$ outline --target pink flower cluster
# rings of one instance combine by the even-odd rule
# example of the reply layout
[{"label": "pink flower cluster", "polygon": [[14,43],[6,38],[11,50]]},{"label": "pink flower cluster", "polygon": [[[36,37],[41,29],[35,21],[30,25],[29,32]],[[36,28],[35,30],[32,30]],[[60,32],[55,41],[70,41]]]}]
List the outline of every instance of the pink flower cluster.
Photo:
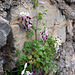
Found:
[{"label": "pink flower cluster", "polygon": [[26,74],[29,75],[34,75],[35,72],[32,72],[32,73],[28,71],[26,71]]},{"label": "pink flower cluster", "polygon": [[48,30],[49,29],[45,28],[44,29],[41,33],[41,41],[45,42],[48,38]]},{"label": "pink flower cluster", "polygon": [[57,37],[55,45],[53,46],[57,48],[55,50],[57,54],[58,52],[59,54],[59,47],[61,44],[61,40],[58,38]]},{"label": "pink flower cluster", "polygon": [[24,29],[29,30],[31,27],[32,29],[32,23],[29,21],[31,21],[31,17],[30,17],[28,12],[22,12],[20,13],[21,17],[18,19],[22,20],[22,24],[24,27]]}]

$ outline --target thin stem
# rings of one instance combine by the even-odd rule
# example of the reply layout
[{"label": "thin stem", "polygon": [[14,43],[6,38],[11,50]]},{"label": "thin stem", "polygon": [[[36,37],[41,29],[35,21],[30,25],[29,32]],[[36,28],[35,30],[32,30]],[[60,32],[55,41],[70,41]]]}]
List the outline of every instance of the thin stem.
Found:
[{"label": "thin stem", "polygon": [[[35,40],[37,40],[37,29],[35,29]],[[37,27],[36,26],[36,28],[37,28]]]},{"label": "thin stem", "polygon": [[[36,15],[37,17],[37,19],[35,31],[35,40],[37,40],[37,32],[38,22],[38,18],[37,7],[35,3]],[[38,4],[38,0],[35,1],[36,4],[37,1]]]}]

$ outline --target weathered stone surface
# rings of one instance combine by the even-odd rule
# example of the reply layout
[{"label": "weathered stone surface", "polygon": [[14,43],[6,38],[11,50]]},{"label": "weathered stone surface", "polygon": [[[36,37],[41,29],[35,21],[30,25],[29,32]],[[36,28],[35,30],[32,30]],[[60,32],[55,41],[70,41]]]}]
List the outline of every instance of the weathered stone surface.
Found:
[{"label": "weathered stone surface", "polygon": [[[66,31],[65,33],[66,25],[65,26],[66,22],[65,16],[63,16],[56,6],[53,6],[49,4],[46,0],[39,0],[39,5],[37,9],[37,13],[41,12],[42,14],[45,10],[49,10],[46,12],[48,13],[42,16],[43,18],[43,20],[42,19],[41,24],[39,21],[38,26],[39,27],[43,30],[44,25],[43,27],[42,22],[44,22],[47,28],[48,28],[49,34],[53,36],[55,38],[59,37],[63,43],[64,41],[65,43],[66,35]],[[22,2],[23,4],[16,6],[18,7],[11,8],[11,14],[12,18],[11,16],[12,21],[16,20],[18,17],[20,13],[20,12],[24,11],[27,12],[28,11],[29,12],[32,19],[32,23],[35,25],[36,25],[36,21],[37,21],[35,17],[36,17],[36,9],[35,11],[32,4],[28,2],[29,3],[25,2]],[[11,24],[12,29],[13,33],[13,35],[15,38],[14,37],[15,41],[14,43],[16,48],[22,49],[23,47],[24,42],[28,39],[26,39],[26,34],[25,30],[20,28],[19,26],[14,24],[15,25]],[[42,31],[38,31],[38,38],[40,38],[40,32]]]},{"label": "weathered stone surface", "polygon": [[4,71],[3,73],[3,62],[5,62],[1,60],[1,55],[0,58],[0,75],[3,75]]},{"label": "weathered stone surface", "polygon": [[11,25],[13,35],[14,41],[14,47],[17,49],[23,50],[22,49],[24,45],[24,42],[28,40],[26,35],[27,35],[25,30],[20,28],[19,25]]},{"label": "weathered stone surface", "polygon": [[75,0],[64,0],[67,2],[75,2]]},{"label": "weathered stone surface", "polygon": [[1,17],[0,18],[0,48],[6,44],[7,37],[10,31],[10,29],[9,22]]},{"label": "weathered stone surface", "polygon": [[[3,66],[0,66],[0,75],[2,75],[3,75]],[[1,73],[2,73],[2,74],[1,74]]]},{"label": "weathered stone surface", "polygon": [[68,3],[66,2],[65,1],[65,0],[50,0],[55,3],[58,8],[61,8],[59,9],[63,12],[64,16],[65,14],[67,18],[68,16],[68,18],[73,20],[74,18],[75,20],[75,9],[74,9],[70,6],[72,3],[75,2],[75,0],[69,0],[71,1],[67,0],[66,1],[70,2],[69,4],[70,4],[69,6]]},{"label": "weathered stone surface", "polygon": [[21,1],[19,0],[1,0],[0,3],[0,10],[3,10],[1,11],[8,9],[12,6],[16,5]]},{"label": "weathered stone surface", "polygon": [[7,17],[11,14],[9,14],[10,12],[10,8],[14,6],[19,4],[20,2],[20,0],[0,0],[0,16],[2,16],[4,18],[9,18]]},{"label": "weathered stone surface", "polygon": [[[63,16],[56,6],[53,6],[48,3],[50,2],[48,2],[45,0],[46,1],[40,0],[39,1],[39,5],[37,11],[43,13],[46,9],[47,11],[47,12],[44,16],[43,14],[43,19],[41,23],[44,22],[49,31],[49,34],[53,36],[55,38],[59,37],[61,40],[61,42],[65,42],[66,36],[65,30],[66,24],[65,26],[66,22],[65,16]],[[42,29],[43,29],[43,25],[41,24],[42,25],[37,25]],[[39,37],[39,34],[38,35]]]},{"label": "weathered stone surface", "polygon": [[75,43],[75,22],[73,25],[73,40]]},{"label": "weathered stone surface", "polygon": [[72,37],[73,35],[73,29],[72,22],[69,20],[67,20],[67,28],[68,32]]},{"label": "weathered stone surface", "polygon": [[[75,63],[74,60],[75,62],[75,53],[74,48],[72,44],[73,43],[71,38],[71,40],[69,40],[68,40],[70,38],[67,38],[67,39],[68,41],[64,43],[62,46],[62,48],[60,48],[60,54],[61,52],[60,56],[60,60],[59,58],[60,62],[58,62],[58,64],[61,69],[61,71],[59,75],[74,75],[75,73],[74,74],[75,70],[74,72],[75,66],[74,67]],[[67,34],[69,37],[71,36]]]}]

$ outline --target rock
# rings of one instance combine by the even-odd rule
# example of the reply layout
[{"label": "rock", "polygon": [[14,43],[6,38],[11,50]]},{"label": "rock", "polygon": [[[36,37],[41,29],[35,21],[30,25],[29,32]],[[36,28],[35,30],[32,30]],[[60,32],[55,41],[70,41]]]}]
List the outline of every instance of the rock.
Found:
[{"label": "rock", "polygon": [[6,44],[7,37],[10,31],[10,29],[9,22],[1,17],[0,18],[0,48]]},{"label": "rock", "polygon": [[[68,40],[68,42],[66,42],[63,44],[63,48],[60,56],[60,59],[59,58],[60,62],[59,62],[59,67],[61,68],[61,71],[59,75],[62,75],[62,73],[64,73],[63,75],[69,75],[70,74],[70,75],[74,75],[74,68],[75,68],[75,66],[71,66],[75,64],[74,61],[75,61],[74,57],[75,58],[75,52],[74,52],[74,49],[72,45],[72,39],[71,40]],[[61,58],[62,56],[63,58]],[[64,52],[66,52],[64,53]],[[65,55],[64,54],[65,54]],[[64,56],[64,57],[63,56]]]},{"label": "rock", "polygon": [[75,52],[75,43],[73,43],[73,46]]},{"label": "rock", "polygon": [[14,47],[17,49],[23,50],[22,49],[24,46],[24,42],[28,40],[26,34],[25,30],[20,28],[19,25],[11,25],[13,35],[14,41]]},{"label": "rock", "polygon": [[0,1],[0,16],[4,17],[5,19],[7,15],[7,13],[8,12],[4,11],[4,7],[2,3],[2,1]]},{"label": "rock", "polygon": [[[44,15],[43,15],[42,19],[43,18],[42,22],[40,23],[44,22],[47,28],[48,28],[49,34],[55,38],[59,37],[61,40],[61,42],[65,42],[66,35],[65,31],[66,25],[65,26],[66,23],[65,16],[63,16],[56,6],[53,6],[49,4],[49,2],[41,0],[39,0],[39,5],[37,10],[39,14],[39,12],[43,13],[46,9],[47,11],[48,12]],[[41,24],[37,25],[39,26],[39,28],[43,29],[44,26]],[[40,36],[39,33],[38,36]]]},{"label": "rock", "polygon": [[3,70],[3,65],[5,61],[4,62],[4,58],[3,60],[1,56],[0,57],[0,75],[3,75],[4,71]]},{"label": "rock", "polygon": [[75,42],[75,22],[73,25],[73,42]]},{"label": "rock", "polygon": [[75,2],[75,0],[65,0],[67,2],[71,2],[69,3]]},{"label": "rock", "polygon": [[[50,0],[55,3],[57,7],[61,10],[66,17],[72,20],[75,19],[75,10],[70,6],[71,4],[70,5],[66,2],[64,1],[66,0],[56,0],[58,1],[54,0]],[[67,0],[65,1],[75,2],[75,0]]]},{"label": "rock", "polygon": [[[64,17],[56,6],[53,6],[48,3],[50,2],[45,1],[47,0],[42,1],[44,0],[39,0],[39,5],[37,9],[38,14],[39,12],[43,13],[46,9],[47,11],[47,13],[41,17],[43,18],[41,22],[41,24],[39,21],[38,26],[38,27],[42,29],[41,31],[38,31],[38,38],[40,38],[40,33],[43,29],[44,26],[42,24],[43,21],[48,29],[49,33],[49,34],[55,38],[59,37],[60,38],[62,43],[65,42],[66,36],[66,31],[65,33],[66,27],[66,22],[65,15]],[[23,4],[21,5],[23,6],[19,5],[15,7],[12,7],[11,10],[11,22],[19,18],[20,12],[25,11],[25,12],[29,12],[32,19],[32,22],[35,26],[36,24],[36,20],[37,22],[36,17],[36,10],[34,10],[33,6],[34,5],[28,2],[27,2],[23,1],[25,2],[22,1]],[[26,34],[25,30],[19,27],[18,25],[14,24],[11,23],[12,31],[13,31],[14,41],[15,39],[14,44],[16,48],[17,50],[17,48],[22,49],[23,47],[24,42],[27,41]]]},{"label": "rock", "polygon": [[61,72],[60,75],[63,75],[63,72]]},{"label": "rock", "polygon": [[3,75],[3,67],[4,66],[0,65],[0,75]]},{"label": "rock", "polygon": [[66,41],[72,41],[72,36],[70,36],[69,32],[66,36]]},{"label": "rock", "polygon": [[72,22],[69,20],[67,20],[67,28],[68,32],[72,37],[73,35],[73,31],[72,33],[73,29]]},{"label": "rock", "polygon": [[1,0],[0,3],[0,10],[3,10],[1,11],[5,10],[10,9],[11,6],[13,6],[17,5],[20,1],[21,0]]},{"label": "rock", "polygon": [[[9,60],[9,62],[4,65],[4,70],[10,70],[10,69],[14,69],[16,67],[16,62]],[[10,63],[9,63],[10,62]]]},{"label": "rock", "polygon": [[10,4],[9,1],[5,0],[1,1],[0,2],[0,10],[3,11],[10,8]]},{"label": "rock", "polygon": [[3,8],[4,8],[1,0],[0,3],[0,11],[4,11]]}]

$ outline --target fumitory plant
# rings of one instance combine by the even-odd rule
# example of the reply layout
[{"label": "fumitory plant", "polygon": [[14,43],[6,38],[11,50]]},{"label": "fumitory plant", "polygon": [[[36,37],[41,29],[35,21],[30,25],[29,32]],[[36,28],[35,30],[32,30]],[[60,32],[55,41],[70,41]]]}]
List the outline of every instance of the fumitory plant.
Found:
[{"label": "fumitory plant", "polygon": [[[39,27],[38,29],[38,22],[42,20],[42,15],[45,14],[46,14],[47,10],[46,10],[42,13],[38,13],[37,18],[37,24],[35,25],[33,25],[31,21],[32,17],[31,19],[29,12],[21,12],[20,15],[19,21],[22,21],[22,24],[27,33],[29,38],[31,38],[35,31],[35,40],[29,41],[25,41],[23,50],[22,51],[23,53],[24,55],[18,59],[17,63],[18,69],[17,67],[18,75],[22,74],[20,75],[32,75],[36,73],[34,71],[33,73],[33,68],[39,68],[44,71],[44,72],[48,74],[50,70],[51,73],[51,71],[55,72],[59,71],[59,67],[57,66],[57,62],[54,61],[54,60],[59,54],[59,47],[61,44],[61,40],[59,38],[55,39],[51,36],[48,34],[48,28],[45,27],[47,26],[42,27],[45,29],[42,29],[42,31],[40,34],[41,34],[40,39],[37,39],[37,30],[41,30]],[[34,0],[35,2],[34,1],[35,5],[36,13],[37,15],[37,8],[38,4],[36,0]],[[18,50],[16,51],[16,55],[18,58],[21,52],[20,50]],[[33,29],[34,31],[34,32],[32,31]],[[44,23],[42,24],[45,25]],[[24,70],[23,68],[24,65]]]},{"label": "fumitory plant", "polygon": [[[48,72],[53,70],[54,71],[58,71],[59,68],[57,66],[57,62],[53,61],[59,54],[58,55],[59,51],[59,45],[61,45],[61,40],[59,38],[55,39],[51,36],[48,35],[48,30],[45,26],[43,30],[41,33],[40,39],[36,39],[31,41],[26,41],[24,45],[24,47],[22,51],[23,51],[24,55],[20,58],[19,59],[17,63],[21,68],[21,65],[24,65],[25,62],[28,62],[29,64],[30,65],[26,68],[29,68],[30,71],[32,71],[32,68],[35,67],[41,68],[41,70],[45,71],[47,74]],[[33,26],[31,22],[29,23],[28,24],[29,20],[28,21],[24,20],[29,18],[22,16],[21,18],[24,18],[23,22],[24,24],[23,26],[25,27],[26,31],[30,31],[30,29],[28,28],[26,30],[25,24],[27,26],[27,24],[30,25],[31,23],[31,26],[28,26],[31,28],[35,31],[36,31],[36,27],[34,25]],[[20,51],[18,49],[17,52],[16,56],[19,56]],[[26,13],[22,12],[24,16],[25,13],[25,16],[27,16]],[[25,71],[25,68],[22,72],[23,75]],[[43,16],[41,14],[43,13],[38,13],[40,14],[37,16],[41,15],[41,17]],[[32,74],[31,73],[31,72],[28,71],[28,73]],[[39,21],[39,18],[38,19]]]}]

